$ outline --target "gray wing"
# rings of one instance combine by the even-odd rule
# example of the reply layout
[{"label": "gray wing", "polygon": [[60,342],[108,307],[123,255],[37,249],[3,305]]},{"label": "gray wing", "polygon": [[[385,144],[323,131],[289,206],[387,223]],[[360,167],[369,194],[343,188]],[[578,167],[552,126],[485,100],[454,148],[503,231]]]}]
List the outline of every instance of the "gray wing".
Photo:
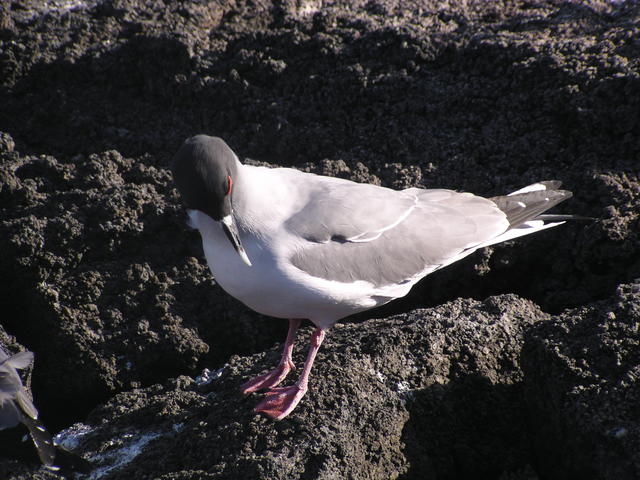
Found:
[{"label": "gray wing", "polygon": [[14,355],[7,359],[2,362],[12,366],[12,367],[16,369],[24,369],[28,367],[32,363],[34,359],[34,354],[29,351],[23,351]]},{"label": "gray wing", "polygon": [[300,214],[311,213],[315,215],[293,221],[291,226],[304,224],[303,233],[308,243],[291,257],[291,261],[296,267],[316,277],[350,283],[362,279],[379,286],[409,282],[417,275],[424,275],[449,262],[459,254],[504,232],[509,225],[505,215],[489,200],[466,193],[462,194],[448,190],[432,190],[410,189],[399,192],[368,185],[371,189],[348,191],[337,197],[330,195],[323,197],[321,207],[311,205],[301,210]]},{"label": "gray wing", "polygon": [[1,363],[0,364],[0,402],[8,400],[13,400],[22,386],[21,380],[15,368],[6,361]]},{"label": "gray wing", "polygon": [[[0,403],[4,405],[11,404],[16,401],[26,415],[32,418],[37,418],[38,412],[23,386],[22,381],[16,369],[23,369],[28,367],[33,361],[33,353],[29,351],[23,351],[9,357],[4,353],[4,359],[0,364]],[[3,418],[12,418],[12,408],[6,407],[3,413]]]},{"label": "gray wing", "polygon": [[21,421],[22,417],[15,405],[13,401],[9,400],[4,402],[0,401],[0,430],[15,427]]},{"label": "gray wing", "polygon": [[338,179],[313,176],[314,182],[301,187],[311,186],[310,194],[302,208],[286,222],[286,227],[309,242],[325,243],[330,241],[347,242],[365,242],[379,237],[382,232],[393,227],[409,215],[417,203],[417,196],[407,191],[402,192],[367,184],[360,184]]},{"label": "gray wing", "polygon": [[20,379],[15,369],[6,361],[10,358],[0,347],[0,357],[3,361],[0,361],[0,430],[16,426],[21,420],[21,416],[15,404],[16,397],[22,386]]},{"label": "gray wing", "polygon": [[[33,352],[24,351],[10,357],[4,350],[0,347],[0,430],[14,427],[21,422],[27,427],[35,445],[40,459],[44,465],[52,465],[55,459],[56,452],[52,436],[38,419],[38,412],[24,387],[16,369],[25,369],[33,362]],[[20,411],[16,405],[16,402],[20,407]]]},{"label": "gray wing", "polygon": [[29,417],[33,419],[38,419],[38,412],[36,408],[24,387],[22,387],[18,392],[16,398],[17,401],[24,413]]}]

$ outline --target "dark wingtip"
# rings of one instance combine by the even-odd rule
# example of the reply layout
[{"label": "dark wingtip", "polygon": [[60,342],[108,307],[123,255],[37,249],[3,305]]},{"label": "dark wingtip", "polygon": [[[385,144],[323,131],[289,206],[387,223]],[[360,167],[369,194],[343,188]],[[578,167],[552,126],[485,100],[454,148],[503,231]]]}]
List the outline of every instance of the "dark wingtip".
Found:
[{"label": "dark wingtip", "polygon": [[563,200],[571,198],[573,196],[573,192],[572,191],[564,190],[549,190],[548,193],[560,194],[561,197],[563,197]]},{"label": "dark wingtip", "polygon": [[56,456],[56,451],[51,434],[46,429],[42,423],[37,419],[33,419],[25,415],[22,415],[22,423],[26,426],[29,431],[36,448],[39,458],[44,465],[52,466]]},{"label": "dark wingtip", "polygon": [[[489,199],[495,203],[499,209],[503,211],[512,227],[517,226],[529,220],[540,218],[541,214],[558,204],[572,197],[573,193],[571,191],[558,189],[562,184],[560,181],[554,180],[539,181],[525,188],[523,192],[517,191],[505,196],[493,197]],[[538,186],[539,185],[544,185],[545,189],[535,189],[526,191],[527,188]]]},{"label": "dark wingtip", "polygon": [[558,180],[548,180],[544,181],[536,182],[539,184],[545,185],[548,191],[549,190],[555,190],[559,189],[562,185],[562,182]]},{"label": "dark wingtip", "polygon": [[55,465],[63,472],[77,472],[87,474],[91,472],[94,468],[94,465],[89,461],[59,445],[56,445],[56,452]]},{"label": "dark wingtip", "polygon": [[557,221],[589,221],[589,222],[598,220],[597,218],[578,215],[564,214],[542,214],[535,217],[542,220],[554,222]]}]

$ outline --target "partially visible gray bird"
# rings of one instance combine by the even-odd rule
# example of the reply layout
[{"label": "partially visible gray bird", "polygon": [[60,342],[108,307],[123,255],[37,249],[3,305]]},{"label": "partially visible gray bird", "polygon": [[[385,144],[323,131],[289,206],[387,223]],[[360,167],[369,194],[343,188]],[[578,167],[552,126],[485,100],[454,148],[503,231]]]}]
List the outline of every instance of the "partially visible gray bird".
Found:
[{"label": "partially visible gray bird", "polygon": [[14,427],[21,423],[25,425],[29,431],[37,450],[40,459],[44,465],[52,466],[56,455],[56,450],[51,436],[38,419],[38,413],[16,369],[25,369],[34,361],[33,352],[25,351],[10,356],[0,347],[0,430]]}]

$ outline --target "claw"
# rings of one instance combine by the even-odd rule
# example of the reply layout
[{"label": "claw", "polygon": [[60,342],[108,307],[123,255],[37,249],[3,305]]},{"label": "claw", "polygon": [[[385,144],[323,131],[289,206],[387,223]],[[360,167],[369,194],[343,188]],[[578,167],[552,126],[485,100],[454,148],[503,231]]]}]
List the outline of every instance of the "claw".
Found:
[{"label": "claw", "polygon": [[293,362],[287,360],[282,362],[272,371],[254,378],[248,381],[241,386],[241,389],[244,394],[248,394],[263,389],[269,389],[278,385],[283,381],[291,370],[295,369]]},{"label": "claw", "polygon": [[263,413],[275,420],[281,420],[293,411],[307,391],[307,388],[295,384],[288,387],[280,387],[271,389],[266,395],[263,401],[258,404],[254,410],[257,413]]}]

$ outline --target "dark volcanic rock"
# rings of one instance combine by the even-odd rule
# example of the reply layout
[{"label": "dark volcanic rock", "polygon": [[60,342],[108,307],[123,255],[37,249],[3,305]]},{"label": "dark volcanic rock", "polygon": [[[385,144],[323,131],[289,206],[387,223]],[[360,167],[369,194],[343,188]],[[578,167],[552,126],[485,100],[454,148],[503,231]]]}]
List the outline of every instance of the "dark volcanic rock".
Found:
[{"label": "dark volcanic rock", "polygon": [[[276,423],[251,412],[260,395],[244,397],[238,388],[245,378],[271,367],[278,360],[279,348],[251,357],[233,357],[206,395],[197,392],[193,380],[185,377],[146,389],[121,394],[89,415],[89,426],[78,427],[84,456],[102,458],[109,466],[135,444],[145,444],[144,452],[131,463],[105,477],[111,479],[142,478],[190,479],[205,478],[333,479],[450,478],[455,472],[462,477],[491,478],[524,468],[529,461],[522,401],[522,376],[519,364],[520,348],[526,329],[547,317],[533,303],[512,296],[493,297],[482,303],[463,299],[429,310],[421,310],[387,319],[338,327],[330,332],[318,358],[309,392],[293,416]],[[300,364],[306,353],[299,345],[294,358]]]},{"label": "dark volcanic rock", "polygon": [[[623,402],[614,386],[621,367],[608,363],[598,367],[587,354],[584,377],[576,377],[570,359],[596,339],[624,358],[633,334],[601,311],[619,286],[640,277],[640,7],[637,2],[396,1],[323,2],[98,0],[71,2],[23,0],[0,4],[0,297],[3,328],[36,354],[33,388],[46,424],[57,428],[85,418],[88,411],[123,390],[109,405],[124,405],[141,395],[156,402],[156,408],[193,423],[214,405],[216,409],[197,432],[223,445],[217,458],[208,457],[205,442],[195,438],[175,448],[194,460],[192,473],[168,473],[168,478],[196,478],[198,468],[220,476],[233,461],[272,476],[356,472],[363,466],[389,475],[461,477],[473,467],[494,479],[502,472],[524,476],[537,473],[559,478],[579,463],[587,473],[614,475],[604,464],[619,465],[621,479],[635,460],[629,446],[634,434],[632,421],[593,441],[602,424],[583,420],[608,402]],[[576,223],[484,251],[426,278],[404,299],[365,316],[380,318],[464,296],[479,298],[513,292],[553,314],[576,307],[561,318],[575,327],[561,335],[551,326],[535,327],[527,338],[527,409],[535,413],[532,438],[512,433],[525,423],[519,369],[511,381],[449,376],[432,388],[420,383],[414,404],[377,385],[375,404],[368,407],[345,400],[343,409],[354,409],[360,430],[338,429],[344,444],[332,443],[322,425],[339,413],[313,391],[299,412],[301,429],[266,422],[246,417],[250,404],[226,387],[248,375],[249,358],[228,358],[261,351],[284,337],[285,321],[265,321],[222,293],[208,274],[197,236],[188,231],[166,164],[183,139],[198,132],[223,136],[242,157],[398,188],[418,185],[462,189],[489,196],[505,193],[537,180],[558,178],[575,194],[561,209],[598,219],[590,223]],[[173,377],[221,367],[229,360],[219,398],[203,399],[189,387],[144,388]],[[373,384],[326,358],[318,372],[332,373],[330,393],[364,391],[373,398]],[[357,365],[372,340],[356,340],[374,327],[366,325],[341,328],[325,351],[337,352],[342,341]],[[436,322],[406,356],[429,355],[436,328],[449,329]],[[320,436],[320,448],[307,452],[276,450],[273,437],[290,446]],[[589,391],[603,381],[600,397],[585,397],[583,411],[571,404],[582,387]],[[175,457],[161,457],[158,439],[148,458],[176,472]],[[507,430],[489,399],[501,406],[514,426]],[[456,359],[442,353],[433,363],[434,373]],[[571,453],[555,468],[549,448]],[[546,405],[537,395],[550,388],[558,402]],[[394,416],[389,426],[379,412],[384,401]],[[487,363],[503,356],[489,340]],[[634,301],[628,294],[613,311],[616,316]],[[610,325],[615,335],[586,334]],[[3,471],[33,471],[11,462]],[[234,457],[232,438],[246,441]],[[134,412],[117,426],[140,420]],[[536,371],[560,372],[554,377],[536,376]],[[430,379],[410,373],[407,382]],[[508,358],[520,348],[509,343]],[[98,418],[116,413],[110,406]],[[473,302],[464,303],[472,319]]]},{"label": "dark volcanic rock", "polygon": [[620,286],[613,298],[581,308],[567,311],[550,322],[539,323],[527,332],[522,358],[523,369],[525,373],[526,399],[529,406],[533,440],[538,461],[539,472],[546,478],[636,479],[640,477],[640,339],[640,282]]}]

